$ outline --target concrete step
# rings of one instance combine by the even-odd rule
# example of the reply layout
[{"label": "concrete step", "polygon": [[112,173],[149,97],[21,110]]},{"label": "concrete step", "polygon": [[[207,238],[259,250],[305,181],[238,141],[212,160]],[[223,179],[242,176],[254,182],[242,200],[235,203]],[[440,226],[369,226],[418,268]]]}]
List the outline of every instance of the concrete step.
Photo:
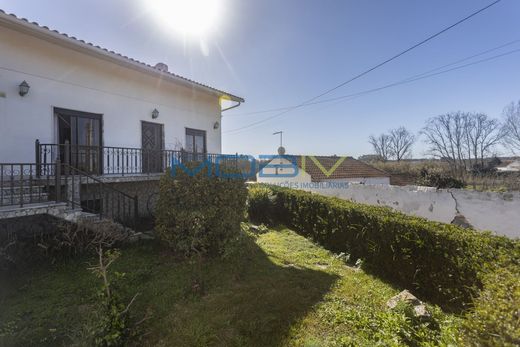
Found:
[{"label": "concrete step", "polygon": [[15,187],[3,186],[5,187],[0,187],[0,196],[3,196],[20,195],[21,193],[26,194],[36,194],[45,192],[46,188],[45,186],[13,186]]},{"label": "concrete step", "polygon": [[21,186],[21,185],[25,186],[29,186],[31,185],[35,186],[42,185],[47,185],[50,183],[54,183],[54,178],[44,179],[40,178],[26,179],[22,180],[18,179],[11,179],[4,177],[0,177],[0,188],[4,187],[9,188],[14,186],[15,187]]},{"label": "concrete step", "polygon": [[[80,209],[69,209],[59,217],[70,222],[76,223],[83,222],[88,222],[94,225],[97,223],[102,223],[107,220],[111,220],[110,218],[100,218],[100,214],[95,214],[83,211]],[[135,234],[135,231],[128,227],[121,226],[129,238]],[[115,224],[120,224],[117,222],[112,220]],[[142,239],[147,238],[144,235]]]},{"label": "concrete step", "polygon": [[71,209],[67,210],[64,214],[63,219],[73,222],[77,222],[81,220],[84,221],[89,220],[87,221],[92,221],[99,220],[99,215],[91,213],[86,212],[79,208],[75,208],[77,209]]},{"label": "concrete step", "polygon": [[62,214],[67,210],[67,203],[45,202],[41,203],[33,203],[27,204],[22,207],[14,205],[15,206],[4,206],[0,207],[0,219],[11,218],[15,218],[29,216],[33,215],[46,214],[52,215],[58,217]]},{"label": "concrete step", "polygon": [[41,193],[39,194],[23,194],[23,198],[19,193],[18,195],[2,196],[0,194],[0,206],[19,205],[23,201],[24,204],[45,202],[49,201],[49,197],[47,193]]}]

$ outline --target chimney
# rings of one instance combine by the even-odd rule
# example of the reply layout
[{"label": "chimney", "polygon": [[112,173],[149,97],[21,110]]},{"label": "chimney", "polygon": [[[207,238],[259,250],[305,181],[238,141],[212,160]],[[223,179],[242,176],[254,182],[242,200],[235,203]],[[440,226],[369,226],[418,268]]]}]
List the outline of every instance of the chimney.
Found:
[{"label": "chimney", "polygon": [[157,63],[154,67],[155,69],[160,71],[163,72],[168,72],[168,65],[167,65],[164,63],[158,62],[160,63]]}]

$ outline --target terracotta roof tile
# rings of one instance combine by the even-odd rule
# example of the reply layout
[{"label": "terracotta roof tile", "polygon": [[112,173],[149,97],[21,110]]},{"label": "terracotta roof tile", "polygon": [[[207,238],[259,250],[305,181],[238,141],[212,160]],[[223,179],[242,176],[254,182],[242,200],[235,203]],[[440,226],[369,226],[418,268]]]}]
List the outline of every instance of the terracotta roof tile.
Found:
[{"label": "terracotta roof tile", "polygon": [[[351,157],[325,156],[299,156],[295,156],[297,165],[311,176],[312,181],[321,181],[329,179],[363,178],[386,177],[390,177],[389,174],[381,170],[375,168],[363,162],[357,160]],[[342,161],[335,170],[331,170],[341,159]],[[305,161],[305,169],[303,166]]]}]

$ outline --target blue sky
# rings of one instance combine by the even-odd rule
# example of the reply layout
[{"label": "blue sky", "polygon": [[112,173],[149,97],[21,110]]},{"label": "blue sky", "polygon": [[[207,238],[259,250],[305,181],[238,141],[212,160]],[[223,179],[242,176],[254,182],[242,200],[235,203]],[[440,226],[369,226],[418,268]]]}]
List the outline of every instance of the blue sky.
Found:
[{"label": "blue sky", "polygon": [[[284,130],[284,146],[291,154],[348,155],[357,156],[372,152],[367,137],[403,125],[416,134],[430,116],[457,110],[484,112],[493,117],[500,117],[505,104],[520,99],[520,52],[491,61],[412,83],[391,88],[350,100],[306,107],[240,132],[227,132],[270,116],[276,113],[244,114],[264,110],[294,105],[311,98],[378,63],[488,4],[492,0],[444,0],[428,1],[406,0],[326,0],[224,0],[221,24],[216,32],[201,41],[194,38],[184,40],[170,31],[160,19],[145,11],[147,0],[46,0],[0,1],[0,7],[6,11],[149,63],[166,62],[173,72],[242,96],[247,100],[240,108],[224,113],[223,125],[223,152],[257,154],[275,152],[279,139],[271,134],[275,131]],[[499,4],[401,58],[336,91],[325,98],[350,94],[392,83],[520,38],[520,0],[504,0]],[[414,156],[422,156],[426,146],[419,140],[414,147]],[[520,48],[519,42],[480,58]]]}]

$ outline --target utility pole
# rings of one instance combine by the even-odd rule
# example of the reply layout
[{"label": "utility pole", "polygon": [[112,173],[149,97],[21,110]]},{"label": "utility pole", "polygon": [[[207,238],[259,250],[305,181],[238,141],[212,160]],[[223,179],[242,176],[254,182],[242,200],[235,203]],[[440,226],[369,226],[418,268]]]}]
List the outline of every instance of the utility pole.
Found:
[{"label": "utility pole", "polygon": [[279,133],[280,137],[280,147],[283,147],[283,131],[279,131],[274,133],[272,134],[274,135],[278,135]]},{"label": "utility pole", "polygon": [[280,135],[280,147],[278,149],[278,154],[280,155],[284,155],[285,153],[285,148],[283,146],[283,131],[279,131],[272,134],[275,135]]}]

